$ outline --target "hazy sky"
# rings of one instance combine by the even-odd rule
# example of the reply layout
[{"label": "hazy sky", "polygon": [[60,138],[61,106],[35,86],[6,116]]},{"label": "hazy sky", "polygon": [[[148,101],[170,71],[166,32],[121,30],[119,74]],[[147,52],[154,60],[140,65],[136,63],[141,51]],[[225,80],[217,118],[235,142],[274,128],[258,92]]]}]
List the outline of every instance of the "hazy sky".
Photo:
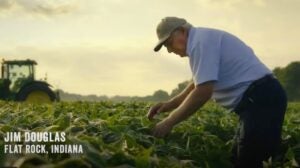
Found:
[{"label": "hazy sky", "polygon": [[209,27],[225,30],[236,35],[252,47],[259,58],[271,69],[277,66],[285,66],[292,61],[300,60],[300,18],[300,0],[169,0],[40,0],[0,0],[0,58],[11,59],[21,59],[26,58],[35,59],[39,64],[37,68],[38,78],[43,78],[47,72],[48,80],[55,88],[59,88],[72,93],[106,95],[148,95],[161,88],[169,92],[176,87],[178,83],[191,78],[191,74],[187,58],[180,58],[175,55],[167,53],[165,49],[157,53],[153,52],[153,47],[157,40],[155,32],[156,25],[163,16],[176,16],[184,18],[195,26]]}]

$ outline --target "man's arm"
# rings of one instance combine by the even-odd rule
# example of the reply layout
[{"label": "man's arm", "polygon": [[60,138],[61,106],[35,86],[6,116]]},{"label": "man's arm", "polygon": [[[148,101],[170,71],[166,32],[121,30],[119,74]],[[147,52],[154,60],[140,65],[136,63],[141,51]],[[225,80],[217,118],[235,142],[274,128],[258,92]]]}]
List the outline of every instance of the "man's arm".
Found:
[{"label": "man's arm", "polygon": [[191,115],[194,113],[201,107],[211,98],[213,89],[213,84],[212,82],[208,82],[203,84],[198,85],[191,91],[181,105],[170,114],[167,119],[174,125],[186,119]]},{"label": "man's arm", "polygon": [[186,119],[193,114],[211,98],[213,90],[213,82],[206,82],[206,83],[198,85],[190,92],[181,105],[172,112],[169,116],[159,123],[155,127],[153,132],[154,136],[161,137],[165,136],[166,134],[170,132],[174,125],[175,125]]},{"label": "man's arm", "polygon": [[169,100],[168,101],[159,103],[151,107],[147,114],[147,116],[150,120],[153,119],[154,116],[159,113],[164,112],[170,111],[178,107],[184,100],[190,92],[194,89],[194,85],[192,81],[181,93]]},{"label": "man's arm", "polygon": [[169,102],[173,102],[173,103],[176,107],[174,108],[177,108],[185,99],[189,94],[195,87],[193,81],[191,81],[182,92],[177,95],[170,100],[169,101]]}]

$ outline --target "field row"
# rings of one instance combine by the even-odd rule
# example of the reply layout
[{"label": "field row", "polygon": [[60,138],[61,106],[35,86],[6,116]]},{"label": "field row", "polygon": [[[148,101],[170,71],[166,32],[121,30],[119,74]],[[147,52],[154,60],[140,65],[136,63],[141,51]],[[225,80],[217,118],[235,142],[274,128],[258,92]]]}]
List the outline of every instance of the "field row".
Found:
[{"label": "field row", "polygon": [[[126,103],[98,102],[99,103],[85,102],[68,103],[64,102],[48,105],[34,105],[9,102],[0,102],[0,166],[34,167],[55,168],[68,167],[72,168],[81,167],[91,167],[95,168],[104,167],[199,167],[222,168],[231,167],[230,163],[232,140],[238,121],[237,116],[214,104],[208,104],[189,119],[176,126],[170,135],[162,139],[155,138],[151,134],[151,129],[163,114],[151,123],[145,116],[151,104],[134,102]],[[296,167],[300,161],[300,104],[293,103],[289,105],[283,129],[281,152],[277,157],[265,164],[266,166],[281,167]],[[20,133],[19,137],[21,141],[5,141],[8,132]],[[29,149],[35,152],[26,152],[26,147],[36,148],[39,144],[41,149]],[[19,152],[13,145],[22,145]],[[8,152],[9,147],[18,153]],[[52,152],[55,146],[56,152]]]}]

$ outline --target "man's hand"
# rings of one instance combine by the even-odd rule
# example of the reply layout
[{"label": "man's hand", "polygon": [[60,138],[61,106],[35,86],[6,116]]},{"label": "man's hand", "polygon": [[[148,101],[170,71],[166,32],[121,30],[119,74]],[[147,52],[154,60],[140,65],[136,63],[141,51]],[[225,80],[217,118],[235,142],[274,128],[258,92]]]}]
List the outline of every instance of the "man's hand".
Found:
[{"label": "man's hand", "polygon": [[163,103],[159,103],[155,105],[150,108],[147,114],[148,119],[151,120],[152,120],[155,115],[159,113],[164,112],[170,111],[175,108],[174,104],[173,106],[171,102],[165,102]]},{"label": "man's hand", "polygon": [[157,125],[153,128],[152,132],[153,136],[161,138],[165,136],[169,133],[170,133],[174,125],[172,124],[168,118],[167,118],[163,120],[156,124]]},{"label": "man's hand", "polygon": [[[212,94],[213,88],[213,82],[206,82],[206,83],[198,85],[194,88],[186,98],[182,104],[177,108],[166,118],[162,121],[158,123],[155,127],[153,131],[153,135],[157,137],[162,137],[169,133],[175,125],[186,119],[193,114],[210,99]],[[157,112],[161,107],[161,105],[159,105],[153,107],[153,112]],[[150,114],[151,114],[151,110],[150,109]]]}]

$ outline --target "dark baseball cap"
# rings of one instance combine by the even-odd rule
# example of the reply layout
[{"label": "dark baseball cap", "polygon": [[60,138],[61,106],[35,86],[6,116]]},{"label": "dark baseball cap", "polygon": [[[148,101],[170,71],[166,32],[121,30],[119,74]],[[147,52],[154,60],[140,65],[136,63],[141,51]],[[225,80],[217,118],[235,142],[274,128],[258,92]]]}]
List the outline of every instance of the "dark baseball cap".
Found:
[{"label": "dark baseball cap", "polygon": [[155,52],[159,51],[164,43],[170,36],[173,31],[179,27],[187,23],[187,22],[185,19],[176,17],[164,17],[157,26],[156,32],[157,34],[158,40],[159,40],[154,49]]}]

